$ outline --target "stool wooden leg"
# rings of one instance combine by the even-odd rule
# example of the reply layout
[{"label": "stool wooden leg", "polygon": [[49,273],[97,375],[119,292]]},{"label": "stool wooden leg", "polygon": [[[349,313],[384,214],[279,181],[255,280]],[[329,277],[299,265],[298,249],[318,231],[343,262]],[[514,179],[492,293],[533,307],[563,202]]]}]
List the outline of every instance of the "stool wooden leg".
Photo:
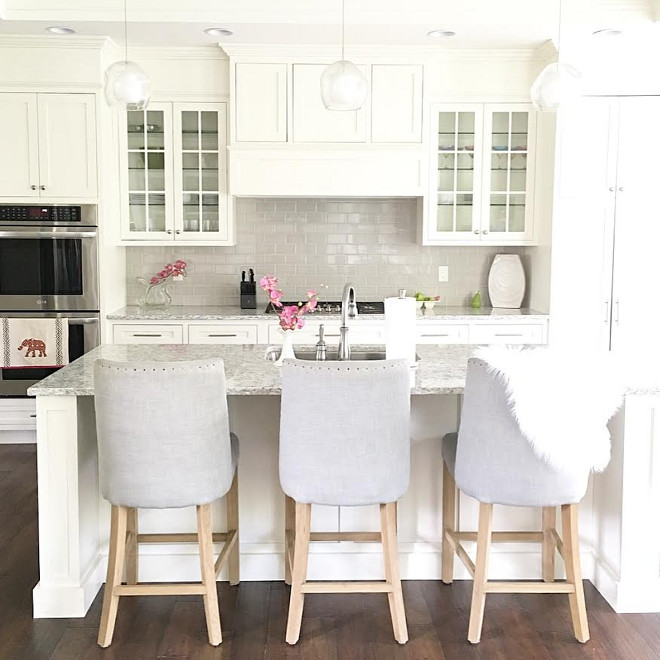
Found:
[{"label": "stool wooden leg", "polygon": [[239,532],[239,512],[238,489],[238,469],[236,469],[231,487],[225,497],[226,505],[227,528],[228,532],[236,531],[236,540],[228,558],[228,577],[231,585],[237,585],[240,581],[240,552],[239,543],[240,539]]},{"label": "stool wooden leg", "polygon": [[286,636],[287,643],[294,644],[299,640],[304,602],[304,595],[301,588],[306,583],[310,534],[311,504],[295,503],[295,540],[293,573]]},{"label": "stool wooden leg", "polygon": [[116,618],[119,598],[114,592],[115,587],[121,585],[124,564],[126,540],[127,508],[113,505],[111,513],[111,530],[107,574],[99,632],[98,643],[101,647],[108,647],[112,641]]},{"label": "stool wooden leg", "polygon": [[197,505],[197,531],[198,535],[202,581],[206,590],[203,597],[209,641],[211,645],[216,646],[220,644],[222,640],[216,578],[213,555],[211,504]]},{"label": "stool wooden leg", "polygon": [[590,637],[587,618],[580,562],[578,527],[578,504],[562,505],[562,524],[564,556],[566,569],[567,583],[575,585],[575,592],[568,595],[573,626],[576,639],[582,643],[588,641]]},{"label": "stool wooden leg", "polygon": [[291,586],[291,567],[292,559],[288,556],[289,552],[288,535],[292,535],[295,540],[295,512],[296,508],[295,501],[285,494],[285,575],[285,583]]},{"label": "stool wooden leg", "polygon": [[129,508],[127,512],[127,531],[130,536],[127,546],[127,555],[126,580],[127,584],[132,585],[138,584],[138,571],[139,567],[138,544],[138,508]]},{"label": "stool wooden leg", "polygon": [[442,506],[443,510],[442,549],[442,581],[446,584],[452,583],[454,570],[454,551],[446,537],[446,531],[456,532],[456,505],[457,491],[455,481],[452,475],[443,460],[443,502]]},{"label": "stool wooden leg", "polygon": [[380,504],[381,531],[385,569],[385,577],[388,584],[392,585],[393,591],[388,593],[389,604],[395,640],[401,644],[408,642],[408,635],[399,569],[399,561],[396,526],[396,507],[395,503]]},{"label": "stool wooden leg", "polygon": [[542,514],[542,529],[543,533],[542,554],[542,575],[544,582],[554,582],[555,576],[555,552],[556,548],[555,541],[552,530],[556,528],[556,507],[543,507]]},{"label": "stool wooden leg", "polygon": [[473,589],[468,636],[468,640],[474,644],[480,642],[485,603],[485,588],[487,580],[488,563],[492,532],[492,520],[493,504],[480,503],[479,514],[479,523],[477,539],[477,551]]}]

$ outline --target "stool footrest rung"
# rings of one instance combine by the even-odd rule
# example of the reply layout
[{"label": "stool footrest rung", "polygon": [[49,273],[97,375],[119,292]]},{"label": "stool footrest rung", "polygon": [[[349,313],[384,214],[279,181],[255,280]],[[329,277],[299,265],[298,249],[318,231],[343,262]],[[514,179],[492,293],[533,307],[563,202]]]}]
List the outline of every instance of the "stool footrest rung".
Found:
[{"label": "stool footrest rung", "polygon": [[[198,535],[195,533],[160,533],[156,534],[138,534],[138,543],[198,543]],[[212,536],[214,543],[226,542],[230,532],[222,533],[213,533]]]},{"label": "stool footrest rung", "polygon": [[144,595],[165,596],[192,595],[204,595],[207,591],[206,587],[200,583],[147,583],[149,584],[126,585],[116,586],[113,590],[113,595],[120,596],[140,596]]},{"label": "stool footrest rung", "polygon": [[[543,532],[508,531],[492,532],[491,542],[512,543],[520,542],[539,543],[544,541]],[[477,532],[460,532],[453,532],[454,536],[457,541],[464,541],[477,542]]]},{"label": "stool footrest rung", "polygon": [[545,582],[501,582],[488,582],[484,584],[483,589],[484,593],[564,593],[568,594],[575,593],[575,585],[570,583],[562,582],[547,583]]},{"label": "stool footrest rung", "polygon": [[382,537],[380,532],[310,532],[310,541],[315,542],[337,542],[342,541],[359,542],[382,542]]},{"label": "stool footrest rung", "polygon": [[384,582],[363,582],[352,581],[348,582],[305,582],[299,590],[303,593],[389,593],[393,592],[393,588],[391,584]]}]

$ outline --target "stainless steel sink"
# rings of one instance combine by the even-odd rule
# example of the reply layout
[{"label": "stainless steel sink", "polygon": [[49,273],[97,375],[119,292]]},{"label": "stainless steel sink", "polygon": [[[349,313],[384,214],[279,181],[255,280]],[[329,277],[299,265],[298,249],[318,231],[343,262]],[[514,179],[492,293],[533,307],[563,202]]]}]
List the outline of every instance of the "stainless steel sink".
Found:
[{"label": "stainless steel sink", "polygon": [[[365,350],[354,349],[356,350],[351,350],[350,361],[363,361],[386,360],[386,355],[385,350],[376,349],[363,351]],[[315,348],[294,348],[296,359],[312,361],[316,361],[316,352]],[[271,361],[276,361],[279,357],[281,350],[280,346],[270,346],[266,352],[265,359]],[[326,361],[338,361],[338,351],[335,349],[328,349]]]}]

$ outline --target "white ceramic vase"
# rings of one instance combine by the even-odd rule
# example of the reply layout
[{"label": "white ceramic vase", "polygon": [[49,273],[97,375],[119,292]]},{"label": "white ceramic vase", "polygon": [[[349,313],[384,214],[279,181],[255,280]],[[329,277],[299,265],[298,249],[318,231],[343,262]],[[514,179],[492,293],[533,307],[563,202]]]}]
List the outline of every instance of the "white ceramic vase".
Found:
[{"label": "white ceramic vase", "polygon": [[519,255],[515,254],[499,254],[495,256],[490,269],[488,280],[488,291],[492,307],[498,308],[519,309],[525,294],[526,282],[524,270]]},{"label": "white ceramic vase", "polygon": [[286,359],[295,359],[295,355],[293,347],[293,340],[294,330],[281,330],[280,331],[282,335],[282,349],[279,358],[275,361],[276,366],[282,366],[283,361]]}]

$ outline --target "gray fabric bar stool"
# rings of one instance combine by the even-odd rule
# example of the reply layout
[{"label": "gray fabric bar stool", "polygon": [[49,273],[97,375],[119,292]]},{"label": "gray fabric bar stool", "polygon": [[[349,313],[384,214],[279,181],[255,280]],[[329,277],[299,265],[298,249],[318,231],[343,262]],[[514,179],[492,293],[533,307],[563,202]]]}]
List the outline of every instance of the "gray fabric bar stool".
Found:
[{"label": "gray fabric bar stool", "polygon": [[[237,439],[229,430],[224,367],[223,362],[126,363],[98,360],[95,365],[95,400],[101,492],[112,505],[109,557],[98,643],[104,648],[111,644],[120,596],[198,594],[203,596],[210,645],[218,645],[222,641],[216,578],[227,562],[230,584],[239,582]],[[138,543],[164,543],[199,542],[202,583],[174,583],[142,584],[138,583]],[[162,509],[197,506],[197,534],[138,534],[138,508]],[[212,533],[211,502],[226,495],[228,533]],[[225,546],[214,565],[213,543],[223,541]],[[121,585],[126,554],[127,585]]]},{"label": "gray fabric bar stool", "polygon": [[[282,391],[280,441],[280,481],[287,498],[286,564],[292,582],[286,641],[293,645],[299,640],[305,593],[350,593],[387,592],[395,639],[404,644],[408,637],[399,571],[396,522],[396,502],[408,489],[410,473],[410,374],[405,360],[377,362],[305,363],[301,361],[285,361],[282,371]],[[309,540],[342,541],[382,541],[385,567],[385,582],[307,582]],[[342,506],[380,505],[381,532],[326,533],[310,534],[311,504]]]},{"label": "gray fabric bar stool", "polygon": [[[577,470],[573,473],[559,472],[549,466],[534,453],[529,442],[522,433],[512,413],[503,381],[481,360],[470,358],[459,431],[445,436],[443,440],[443,529],[442,576],[444,583],[452,583],[455,552],[459,556],[474,579],[468,638],[471,643],[480,642],[486,593],[568,593],[574,633],[579,642],[588,642],[589,634],[580,565],[578,527],[578,504],[586,492],[589,473],[585,470]],[[542,542],[543,582],[489,582],[487,576],[490,542]],[[539,532],[492,532],[493,504],[543,508],[543,530]],[[461,541],[475,541],[475,534],[457,530],[457,488],[480,502],[475,565],[462,546]],[[564,557],[567,581],[554,583],[555,549]],[[561,506],[563,540],[556,530],[556,506]]]}]

